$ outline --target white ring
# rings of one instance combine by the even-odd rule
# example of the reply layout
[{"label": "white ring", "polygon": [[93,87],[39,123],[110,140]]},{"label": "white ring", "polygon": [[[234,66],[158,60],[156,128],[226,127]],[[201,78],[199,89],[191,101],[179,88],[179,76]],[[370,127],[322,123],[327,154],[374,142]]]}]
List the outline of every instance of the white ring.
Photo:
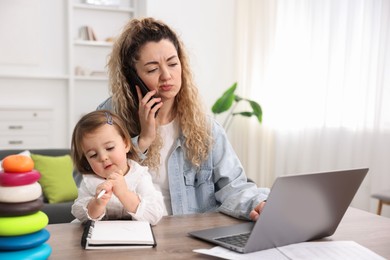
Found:
[{"label": "white ring", "polygon": [[11,203],[27,202],[30,201],[38,199],[42,194],[42,190],[41,185],[37,182],[35,182],[35,183],[27,185],[8,187],[0,186],[0,202]]}]

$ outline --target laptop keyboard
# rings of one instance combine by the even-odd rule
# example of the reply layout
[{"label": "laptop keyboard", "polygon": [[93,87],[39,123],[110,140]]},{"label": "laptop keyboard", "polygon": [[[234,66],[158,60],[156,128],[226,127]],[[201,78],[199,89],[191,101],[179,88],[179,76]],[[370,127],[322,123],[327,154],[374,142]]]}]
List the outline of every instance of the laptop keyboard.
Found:
[{"label": "laptop keyboard", "polygon": [[224,237],[216,238],[215,240],[219,241],[236,246],[237,247],[244,247],[249,237],[250,233],[250,232],[246,233],[245,233],[234,235]]}]

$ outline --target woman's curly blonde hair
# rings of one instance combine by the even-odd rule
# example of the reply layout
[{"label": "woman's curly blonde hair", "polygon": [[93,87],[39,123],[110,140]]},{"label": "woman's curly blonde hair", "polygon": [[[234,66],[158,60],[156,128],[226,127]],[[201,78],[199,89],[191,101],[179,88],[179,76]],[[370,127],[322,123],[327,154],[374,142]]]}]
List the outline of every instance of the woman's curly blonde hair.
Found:
[{"label": "woman's curly blonde hair", "polygon": [[[169,28],[166,24],[153,18],[146,18],[142,19],[132,19],[123,29],[121,34],[114,44],[113,49],[108,62],[108,67],[110,82],[110,91],[112,95],[112,103],[114,111],[125,121],[129,132],[132,137],[136,136],[140,134],[140,126],[137,103],[137,97],[133,96],[128,82],[129,70],[135,68],[135,63],[139,60],[140,48],[149,42],[158,42],[163,39],[168,40],[175,46],[181,63],[182,71],[182,85],[180,90],[175,99],[174,108],[181,132],[185,138],[186,157],[193,165],[198,166],[207,158],[212,146],[211,131],[204,108],[200,100],[198,90],[194,83],[192,73],[189,66],[189,60],[186,54],[182,43],[174,31]],[[152,169],[156,169],[160,163],[160,151],[163,141],[159,135],[148,149],[148,158],[141,164],[146,165]]]}]

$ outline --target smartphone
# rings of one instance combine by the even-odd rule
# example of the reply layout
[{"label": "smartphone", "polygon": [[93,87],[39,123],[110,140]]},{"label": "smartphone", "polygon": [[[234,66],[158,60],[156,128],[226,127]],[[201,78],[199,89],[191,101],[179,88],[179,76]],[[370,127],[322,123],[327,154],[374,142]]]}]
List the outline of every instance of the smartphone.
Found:
[{"label": "smartphone", "polygon": [[[130,70],[130,77],[128,77],[128,80],[130,85],[130,89],[138,105],[139,101],[138,99],[138,95],[136,90],[136,86],[138,86],[140,88],[142,95],[143,96],[144,96],[150,91],[140,77],[136,74],[135,70],[131,69]],[[152,107],[152,108],[156,105],[159,103],[155,103]],[[156,97],[157,96],[152,96],[151,99]]]}]

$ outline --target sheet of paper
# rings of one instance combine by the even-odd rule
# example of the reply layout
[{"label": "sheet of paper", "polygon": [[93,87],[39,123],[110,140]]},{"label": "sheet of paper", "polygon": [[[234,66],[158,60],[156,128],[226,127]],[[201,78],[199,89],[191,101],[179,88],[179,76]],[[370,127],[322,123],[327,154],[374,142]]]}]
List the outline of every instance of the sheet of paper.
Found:
[{"label": "sheet of paper", "polygon": [[382,260],[386,259],[368,249],[353,241],[328,241],[326,242],[308,242],[293,244],[282,247],[259,251],[251,253],[245,254],[238,253],[219,246],[209,249],[200,249],[192,250],[195,252],[227,259],[247,260],[256,259],[286,260],[287,259],[298,259],[302,260],[323,259],[342,260],[349,259],[360,260],[358,259]]},{"label": "sheet of paper", "polygon": [[360,259],[364,260],[368,259],[373,260],[386,260],[382,257],[370,250],[353,241],[328,241],[326,242],[308,242],[293,244],[278,248],[280,252],[284,253],[287,256],[292,259],[326,259],[339,260],[352,259],[356,260]]},{"label": "sheet of paper", "polygon": [[243,254],[236,252],[230,250],[219,246],[209,249],[196,249],[192,251],[203,254],[217,257],[225,259],[235,259],[239,260],[243,259],[248,260],[256,260],[260,259],[275,260],[284,260],[288,259],[275,248],[251,253]]}]

